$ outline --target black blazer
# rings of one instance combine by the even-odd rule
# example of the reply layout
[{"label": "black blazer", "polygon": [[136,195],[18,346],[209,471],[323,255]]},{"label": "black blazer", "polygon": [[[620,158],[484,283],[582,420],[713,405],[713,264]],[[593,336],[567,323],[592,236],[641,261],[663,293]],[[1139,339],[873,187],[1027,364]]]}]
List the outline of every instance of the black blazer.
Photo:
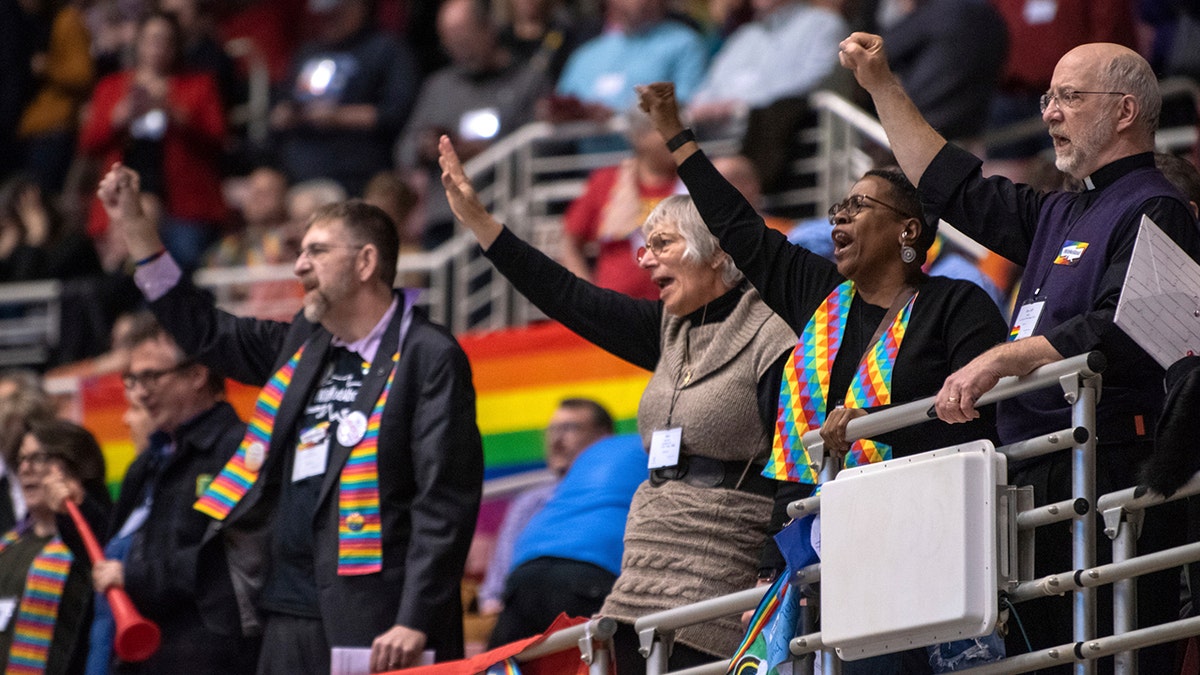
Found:
[{"label": "black blazer", "polygon": [[[383,571],[361,576],[337,576],[337,484],[350,450],[332,446],[313,524],[317,552],[314,567],[324,630],[330,646],[369,646],[375,637],[397,624],[425,632],[439,660],[462,658],[461,578],[481,499],[483,464],[481,439],[475,420],[475,398],[467,356],[451,335],[415,311],[381,422],[378,452],[379,483],[382,525]],[[308,344],[280,404],[266,461],[257,482],[222,523],[214,523],[205,539],[205,548],[226,549],[244,625],[255,621],[249,601],[264,579],[269,531],[279,490],[284,483],[283,458],[293,447],[295,428],[325,364],[332,334],[299,314],[289,323],[240,318],[216,309],[209,296],[183,281],[150,306],[185,351],[239,381],[261,387],[304,343]],[[366,390],[376,378],[387,378],[391,356],[382,346],[362,386]],[[403,312],[398,308],[383,343],[395,342]]]}]

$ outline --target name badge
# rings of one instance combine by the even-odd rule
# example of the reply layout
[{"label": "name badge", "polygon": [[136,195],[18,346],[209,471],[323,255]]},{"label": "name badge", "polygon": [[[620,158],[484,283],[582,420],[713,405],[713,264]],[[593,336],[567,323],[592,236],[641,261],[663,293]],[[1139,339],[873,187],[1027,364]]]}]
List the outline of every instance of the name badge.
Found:
[{"label": "name badge", "polygon": [[682,427],[657,430],[653,432],[648,464],[649,469],[663,468],[677,465],[679,461],[681,443]]},{"label": "name badge", "polygon": [[17,606],[17,599],[12,597],[0,598],[0,632],[6,631]]},{"label": "name badge", "polygon": [[302,432],[296,448],[291,480],[297,482],[310,477],[324,474],[327,462],[329,443],[327,421],[322,424]]},{"label": "name badge", "polygon": [[1014,341],[1032,336],[1044,307],[1045,301],[1030,302],[1021,306],[1009,334],[1008,341]]},{"label": "name badge", "polygon": [[1072,241],[1068,240],[1064,244],[1059,254],[1054,261],[1055,265],[1073,266],[1077,265],[1080,259],[1089,246],[1087,242]]}]

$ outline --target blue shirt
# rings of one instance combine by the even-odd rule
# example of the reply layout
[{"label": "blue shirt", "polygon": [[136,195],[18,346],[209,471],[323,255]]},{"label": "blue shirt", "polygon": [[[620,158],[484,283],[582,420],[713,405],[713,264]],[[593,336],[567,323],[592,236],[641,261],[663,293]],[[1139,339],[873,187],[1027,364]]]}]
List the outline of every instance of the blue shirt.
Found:
[{"label": "blue shirt", "polygon": [[660,81],[675,82],[677,99],[687,102],[703,76],[707,58],[707,49],[701,36],[683,24],[672,20],[663,20],[643,30],[627,33],[620,30],[611,30],[583,44],[569,59],[556,87],[559,94],[575,96],[585,102],[600,103],[617,112],[630,108],[636,101],[634,86]]},{"label": "blue shirt", "polygon": [[637,434],[628,434],[604,438],[590,446],[580,454],[547,503],[530,521],[514,546],[512,568],[539,557],[557,557],[594,564],[616,574],[620,572],[625,524],[632,499],[637,488],[648,476],[647,455]]}]

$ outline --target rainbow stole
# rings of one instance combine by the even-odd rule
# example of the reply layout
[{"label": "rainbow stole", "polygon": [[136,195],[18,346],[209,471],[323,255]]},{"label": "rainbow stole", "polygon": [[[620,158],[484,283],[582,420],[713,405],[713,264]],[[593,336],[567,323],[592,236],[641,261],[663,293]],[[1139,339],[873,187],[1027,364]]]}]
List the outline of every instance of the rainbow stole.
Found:
[{"label": "rainbow stole", "polygon": [[[25,589],[19,606],[5,675],[39,675],[45,671],[61,598],[74,556],[57,535],[48,542],[34,559],[26,578]],[[23,529],[14,529],[0,538],[0,553],[20,538]]]},{"label": "rainbow stole", "polygon": [[[779,398],[779,405],[771,456],[762,474],[773,479],[816,484],[817,476],[801,437],[810,430],[819,428],[825,420],[831,369],[841,344],[855,291],[853,282],[848,280],[832,291],[813,314],[785,365]],[[891,404],[890,384],[895,359],[906,330],[915,298],[914,294],[881,337],[866,352],[847,391],[844,403],[845,407],[862,408]],[[851,467],[885,460],[891,457],[891,446],[863,438],[853,444],[846,456],[844,466]]]},{"label": "rainbow stole", "polygon": [[[339,527],[338,574],[343,576],[375,573],[382,569],[382,550],[377,458],[378,438],[381,416],[393,381],[399,356],[397,351],[392,357],[392,368],[385,386],[369,418],[366,431],[353,449],[339,477]],[[195,509],[217,520],[224,520],[254,484],[265,461],[280,402],[305,348],[302,344],[297,351],[271,378],[261,391],[245,435],[236,452],[194,505]],[[247,452],[255,444],[262,450],[262,463],[252,470],[246,464]]]}]

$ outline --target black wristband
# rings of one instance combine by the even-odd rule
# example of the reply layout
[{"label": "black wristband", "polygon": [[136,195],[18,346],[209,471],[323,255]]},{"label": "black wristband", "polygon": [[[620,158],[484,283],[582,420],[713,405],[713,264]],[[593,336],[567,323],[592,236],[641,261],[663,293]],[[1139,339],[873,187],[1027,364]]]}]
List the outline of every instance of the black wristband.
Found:
[{"label": "black wristband", "polygon": [[666,142],[666,146],[670,152],[674,152],[686,143],[690,141],[696,141],[696,137],[691,128],[685,128]]}]

